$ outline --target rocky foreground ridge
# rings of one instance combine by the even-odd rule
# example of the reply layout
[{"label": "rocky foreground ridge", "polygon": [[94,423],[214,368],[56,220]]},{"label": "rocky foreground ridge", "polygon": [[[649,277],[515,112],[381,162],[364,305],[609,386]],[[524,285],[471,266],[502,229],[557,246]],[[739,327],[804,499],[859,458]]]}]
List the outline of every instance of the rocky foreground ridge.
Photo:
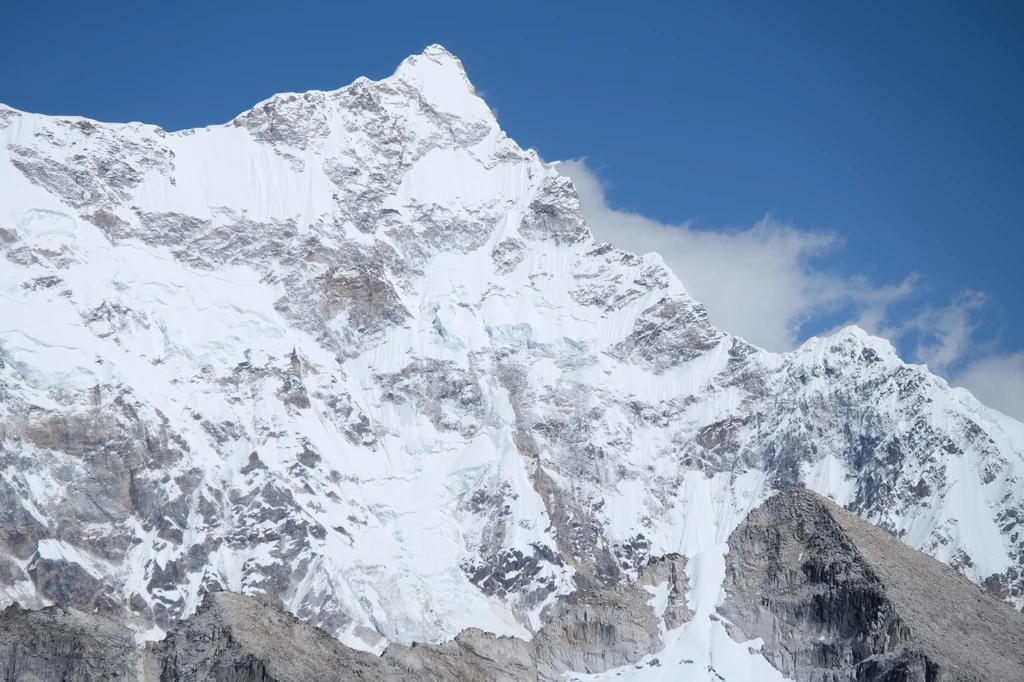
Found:
[{"label": "rocky foreground ridge", "polygon": [[[1018,607],[1024,604],[1024,427],[918,366],[903,363],[889,344],[852,327],[784,354],[769,353],[717,329],[656,254],[638,255],[592,240],[571,181],[505,135],[455,57],[434,45],[379,82],[362,79],[336,91],[276,95],[225,125],[171,133],[152,126],[35,115],[0,106],[0,606],[73,608],[124,624],[138,641],[160,641],[216,591],[246,594],[290,613],[350,647],[375,655],[414,642],[443,646],[468,628],[531,641],[593,595],[629,592],[654,557],[681,556],[689,618],[657,626],[668,660],[696,681],[771,679],[756,645],[731,638],[716,610],[726,573],[726,540],[752,509],[780,488],[803,484]],[[620,664],[579,654],[576,670]],[[658,666],[632,667],[621,677],[656,674]]]},{"label": "rocky foreground ridge", "polygon": [[746,518],[730,537],[724,602],[721,612],[745,639],[762,638],[764,655],[789,679],[807,682],[875,681],[938,682],[1024,679],[1024,614],[998,601],[950,569],[811,491],[792,487],[771,498]]},{"label": "rocky foreground ridge", "polygon": [[[109,617],[62,606],[27,612],[14,605],[0,615],[0,673],[4,682],[39,680],[92,680],[286,682],[347,682],[357,680],[492,680],[504,682],[563,679],[565,671],[601,671],[627,664],[629,670],[666,668],[664,679],[680,679],[669,671],[674,662],[648,656],[664,648],[663,632],[685,623],[692,616],[685,604],[688,585],[679,582],[686,561],[677,555],[653,561],[634,585],[579,595],[529,641],[468,629],[446,644],[392,645],[379,656],[345,647],[332,636],[263,601],[232,592],[209,592],[196,613],[176,626],[163,641],[137,648],[130,630]],[[802,682],[971,682],[1024,679],[1024,616],[949,569],[812,492],[793,487],[778,494],[750,514],[729,539],[725,598],[720,610],[737,641],[762,638],[762,654],[788,678]],[[669,596],[657,614],[650,598],[659,587]]]},{"label": "rocky foreground ridge", "polygon": [[[196,613],[178,624],[162,641],[138,647],[130,630],[112,617],[57,605],[32,612],[13,605],[0,614],[0,679],[21,682],[40,680],[138,680],[142,682],[179,680],[331,682],[354,680],[493,680],[507,682],[562,679],[566,671],[603,671],[633,662],[664,647],[660,629],[685,623],[690,614],[685,603],[684,558],[677,555],[655,559],[636,583],[611,589],[577,593],[562,603],[560,612],[529,641],[467,629],[445,644],[390,645],[380,656],[343,646],[336,638],[265,602],[234,592],[208,592]],[[669,597],[659,614],[650,605],[650,586],[662,587]]]}]

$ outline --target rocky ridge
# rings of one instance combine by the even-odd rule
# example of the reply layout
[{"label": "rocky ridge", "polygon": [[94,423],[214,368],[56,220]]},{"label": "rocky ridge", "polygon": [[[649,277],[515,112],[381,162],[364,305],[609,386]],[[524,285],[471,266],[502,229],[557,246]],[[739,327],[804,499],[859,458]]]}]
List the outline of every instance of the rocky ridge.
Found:
[{"label": "rocky ridge", "polygon": [[[665,586],[676,604],[685,598],[686,583],[675,582],[686,564],[681,556],[668,556],[655,561],[642,583],[609,591],[575,594],[561,606],[560,612],[529,641],[513,637],[498,637],[471,627],[446,644],[391,645],[379,656],[344,646],[337,639],[266,602],[239,593],[210,591],[194,615],[180,622],[161,641],[137,648],[131,631],[113,617],[85,613],[73,607],[50,606],[38,611],[24,611],[15,604],[0,614],[0,680],[6,682],[124,680],[145,682],[230,680],[234,682],[344,682],[351,680],[494,680],[500,682],[561,679],[565,670],[601,671],[632,662],[661,648],[658,617],[649,603],[651,595],[641,584]],[[686,608],[666,616],[677,626],[687,616]]]},{"label": "rocky ridge", "polygon": [[793,487],[774,496],[748,516],[730,537],[723,613],[743,639],[762,638],[764,655],[787,677],[801,682],[899,680],[910,682],[980,682],[984,680],[1024,679],[1024,615],[980,590],[950,568],[935,561],[808,490]]},{"label": "rocky ridge", "polygon": [[[633,586],[578,592],[560,604],[560,612],[529,641],[467,629],[446,644],[391,645],[379,656],[346,647],[332,636],[263,601],[237,593],[209,592],[197,612],[173,628],[164,640],[137,648],[129,630],[109,617],[57,606],[27,612],[14,605],[0,615],[0,679],[11,682],[48,679],[89,680],[288,682],[347,682],[351,680],[564,680],[566,672],[608,671],[617,678],[664,672],[654,679],[677,679],[694,661],[672,659],[679,653],[665,641],[668,632],[685,626],[693,615],[685,604],[689,586],[679,580],[687,565],[676,555],[654,559]],[[737,642],[759,641],[760,654],[788,679],[804,682],[975,682],[1024,678],[1024,616],[941,564],[807,489],[791,488],[778,493],[748,515],[730,537],[719,619]],[[713,664],[706,671],[719,676]],[[666,600],[655,598],[664,589]]]}]

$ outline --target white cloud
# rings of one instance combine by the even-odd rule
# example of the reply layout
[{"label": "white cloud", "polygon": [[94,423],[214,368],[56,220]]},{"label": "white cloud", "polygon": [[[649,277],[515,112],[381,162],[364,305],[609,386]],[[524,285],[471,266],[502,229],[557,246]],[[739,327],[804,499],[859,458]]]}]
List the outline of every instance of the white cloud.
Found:
[{"label": "white cloud", "polygon": [[967,389],[984,404],[1016,419],[1024,421],[1024,350],[1013,354],[993,355],[972,363],[962,372],[955,377],[953,383]]},{"label": "white cloud", "polygon": [[[1017,419],[1024,420],[1024,353],[995,354],[991,345],[978,342],[976,335],[978,319],[989,302],[983,293],[962,291],[944,308],[921,303],[921,278],[912,274],[896,285],[879,286],[863,276],[835,274],[815,265],[815,259],[844,246],[836,234],[800,230],[767,217],[748,229],[723,231],[697,230],[689,224],[667,225],[638,214],[609,208],[601,181],[582,159],[561,163],[557,168],[576,185],[589,227],[596,238],[635,253],[658,252],[695,299],[704,303],[715,326],[769,350],[786,351],[802,342],[806,323],[832,316],[846,316],[840,327],[852,323],[902,346],[908,360],[927,363],[930,369],[971,391],[980,401]],[[896,315],[895,307],[912,313]]]},{"label": "white cloud", "polygon": [[852,311],[851,323],[859,323],[871,332],[880,328],[887,308],[915,292],[917,277],[911,276],[898,285],[877,287],[861,276],[843,277],[814,267],[812,260],[842,246],[842,240],[832,233],[801,231],[767,217],[749,229],[722,232],[698,230],[688,224],[667,225],[637,214],[614,210],[607,205],[601,182],[582,160],[559,163],[559,171],[571,178],[577,189],[589,227],[598,241],[607,241],[632,252],[658,252],[695,299],[704,303],[715,326],[775,352],[791,349],[803,340],[800,335],[802,325],[816,316],[848,309]]},{"label": "white cloud", "polygon": [[917,340],[913,355],[916,360],[927,364],[931,370],[941,374],[946,374],[980,349],[974,335],[977,328],[977,315],[987,304],[987,297],[980,292],[964,291],[957,295],[949,305],[941,308],[926,306],[916,314],[890,329],[880,331],[891,339],[898,339],[913,335]]}]

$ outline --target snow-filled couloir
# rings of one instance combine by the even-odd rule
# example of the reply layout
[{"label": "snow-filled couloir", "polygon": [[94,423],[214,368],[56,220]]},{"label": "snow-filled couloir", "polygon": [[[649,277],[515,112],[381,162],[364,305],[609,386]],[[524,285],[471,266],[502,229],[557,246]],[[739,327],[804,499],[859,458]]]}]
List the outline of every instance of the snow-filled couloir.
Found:
[{"label": "snow-filled couloir", "polygon": [[[337,91],[276,95],[225,125],[171,133],[152,126],[33,115],[0,106],[0,599],[33,607],[55,602],[124,615],[142,639],[157,638],[216,588],[244,592],[277,603],[354,647],[380,652],[390,642],[445,641],[467,627],[526,638],[541,628],[560,599],[578,590],[602,589],[636,580],[650,558],[677,552],[687,559],[690,621],[664,633],[693,679],[767,679],[766,661],[729,638],[716,614],[729,532],[777,487],[803,482],[1019,606],[1024,603],[1024,542],[1016,525],[1024,510],[1024,426],[987,408],[920,366],[903,364],[889,344],[852,327],[786,354],[769,353],[716,329],[656,254],[637,256],[592,240],[570,181],[507,138],[453,56],[434,45],[379,83],[363,79]],[[661,674],[630,666],[629,675]]]}]

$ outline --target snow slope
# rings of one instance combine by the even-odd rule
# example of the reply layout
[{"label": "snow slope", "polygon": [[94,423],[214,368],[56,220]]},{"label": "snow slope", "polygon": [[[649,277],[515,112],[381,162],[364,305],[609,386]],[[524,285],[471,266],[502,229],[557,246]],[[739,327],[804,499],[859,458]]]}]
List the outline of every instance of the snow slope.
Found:
[{"label": "snow slope", "polygon": [[1024,544],[1015,525],[1023,512],[1024,426],[985,407],[921,367],[903,364],[889,344],[852,327],[786,354],[770,354],[715,329],[656,254],[637,256],[592,241],[571,183],[506,137],[452,55],[434,45],[379,83],[361,79],[339,91],[276,95],[225,125],[171,133],[143,124],[118,125],[0,110],[0,594],[29,607],[57,602],[126,615],[141,638],[155,638],[197,605],[206,589],[225,588],[267,598],[357,647],[380,652],[389,642],[443,641],[469,626],[529,638],[557,599],[579,588],[633,580],[650,557],[677,551],[690,559],[692,622],[668,634],[660,665],[611,671],[643,679],[681,673],[685,679],[769,679],[763,659],[729,638],[713,615],[720,591],[726,538],[747,512],[779,486],[803,482],[1020,606],[1024,603]]}]

